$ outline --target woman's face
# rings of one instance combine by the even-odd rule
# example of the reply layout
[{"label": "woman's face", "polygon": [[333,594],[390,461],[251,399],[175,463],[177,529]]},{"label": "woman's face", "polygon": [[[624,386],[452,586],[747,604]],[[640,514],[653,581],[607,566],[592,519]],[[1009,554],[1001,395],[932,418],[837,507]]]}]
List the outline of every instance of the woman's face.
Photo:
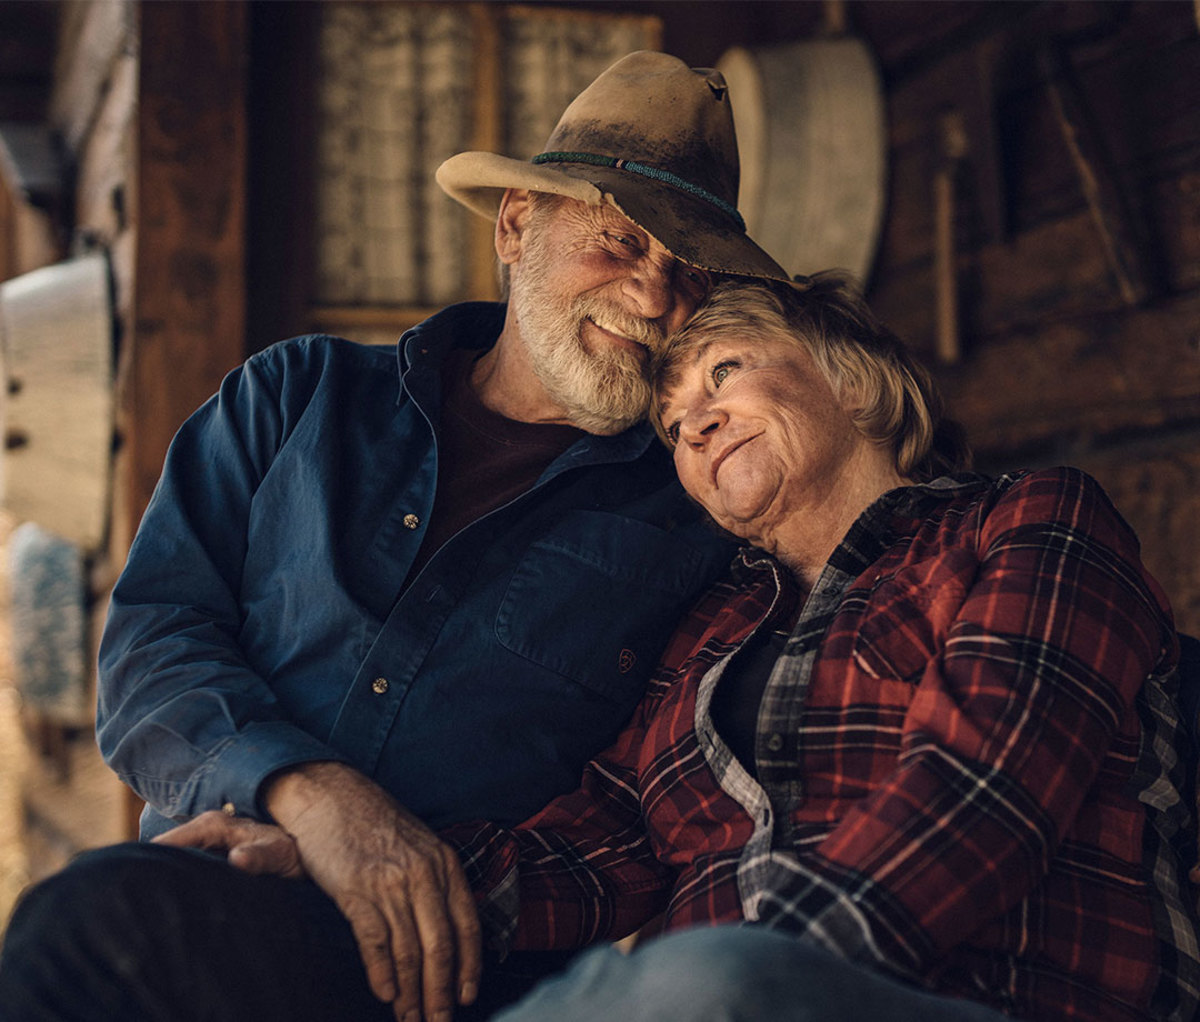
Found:
[{"label": "woman's face", "polygon": [[866,443],[849,414],[802,344],[781,337],[725,335],[686,355],[678,382],[657,395],[663,426],[674,445],[674,461],[682,485],[723,528],[754,543],[774,534],[786,516],[821,508],[838,499],[839,489],[857,451]]}]

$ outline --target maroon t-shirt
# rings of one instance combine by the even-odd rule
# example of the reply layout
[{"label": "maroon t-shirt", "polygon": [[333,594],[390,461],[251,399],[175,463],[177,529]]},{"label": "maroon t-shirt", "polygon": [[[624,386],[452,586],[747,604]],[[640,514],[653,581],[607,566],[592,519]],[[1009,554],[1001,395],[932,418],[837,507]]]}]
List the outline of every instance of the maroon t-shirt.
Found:
[{"label": "maroon t-shirt", "polygon": [[428,530],[408,577],[411,581],[442,544],[467,525],[527,491],[548,465],[585,433],[580,429],[567,425],[528,423],[509,419],[484,407],[470,384],[470,374],[479,352],[460,348],[451,353],[443,369],[443,403],[441,420],[437,427],[438,449],[437,491]]}]

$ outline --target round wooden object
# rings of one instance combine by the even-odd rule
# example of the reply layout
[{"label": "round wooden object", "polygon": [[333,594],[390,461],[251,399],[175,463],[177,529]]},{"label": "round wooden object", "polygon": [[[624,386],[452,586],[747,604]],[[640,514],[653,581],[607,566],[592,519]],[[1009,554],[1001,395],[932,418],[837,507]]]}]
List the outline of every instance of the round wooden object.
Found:
[{"label": "round wooden object", "polygon": [[717,66],[729,85],[741,160],[740,208],[751,236],[793,274],[836,268],[848,270],[865,283],[875,255],[885,202],[887,139],[885,99],[877,66],[865,44],[851,36],[750,49],[733,47],[720,58]]},{"label": "round wooden object", "polygon": [[106,533],[113,429],[112,314],[108,265],[104,254],[96,253],[33,271],[0,285],[0,347],[4,448],[0,463],[4,505],[17,517],[32,521],[91,552],[101,546]]}]

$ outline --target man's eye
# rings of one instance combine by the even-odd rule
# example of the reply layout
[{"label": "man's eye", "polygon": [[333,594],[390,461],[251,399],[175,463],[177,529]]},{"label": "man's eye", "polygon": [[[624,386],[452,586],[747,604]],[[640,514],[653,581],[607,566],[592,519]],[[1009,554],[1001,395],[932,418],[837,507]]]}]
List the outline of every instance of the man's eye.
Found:
[{"label": "man's eye", "polygon": [[636,240],[631,236],[623,234],[609,234],[611,239],[620,245],[634,250],[638,250],[639,246]]},{"label": "man's eye", "polygon": [[732,361],[725,361],[714,366],[711,372],[711,377],[715,385],[719,387],[726,379],[731,372],[736,367],[737,363]]}]

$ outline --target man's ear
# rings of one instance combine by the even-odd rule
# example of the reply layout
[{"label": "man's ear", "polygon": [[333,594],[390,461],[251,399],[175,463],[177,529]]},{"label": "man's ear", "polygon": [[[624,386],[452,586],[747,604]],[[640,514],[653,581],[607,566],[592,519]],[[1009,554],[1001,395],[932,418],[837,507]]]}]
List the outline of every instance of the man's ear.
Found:
[{"label": "man's ear", "polygon": [[529,191],[524,189],[507,189],[503,195],[495,225],[494,243],[497,255],[501,262],[508,265],[515,263],[519,258],[522,238],[531,208]]}]

